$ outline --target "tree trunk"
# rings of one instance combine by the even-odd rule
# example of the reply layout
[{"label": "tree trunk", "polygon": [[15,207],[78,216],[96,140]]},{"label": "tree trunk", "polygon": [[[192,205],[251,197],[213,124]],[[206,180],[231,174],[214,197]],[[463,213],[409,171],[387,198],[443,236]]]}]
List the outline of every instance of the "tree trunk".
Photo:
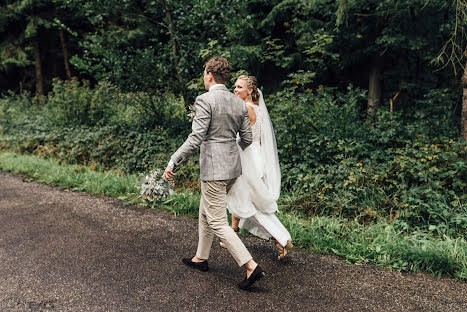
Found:
[{"label": "tree trunk", "polygon": [[34,52],[35,62],[35,67],[36,87],[36,92],[40,95],[44,95],[43,78],[41,66],[41,58],[39,44],[39,38],[34,36],[33,41]]},{"label": "tree trunk", "polygon": [[368,116],[375,116],[376,112],[380,106],[381,100],[382,82],[381,77],[384,65],[384,57],[379,55],[375,55],[372,59],[369,76],[369,81],[368,104]]},{"label": "tree trunk", "polygon": [[176,40],[175,35],[175,26],[172,19],[168,5],[167,0],[161,0],[164,6],[167,20],[168,20],[169,31],[171,40],[172,50],[175,68],[176,74],[184,100],[184,104],[187,112],[189,111],[190,104],[191,104],[187,93],[185,87],[185,83],[182,77],[181,72],[179,66],[179,59]]},{"label": "tree trunk", "polygon": [[[464,72],[462,78],[461,77],[461,82],[463,89],[462,107],[461,118],[461,133],[463,138],[467,141],[467,60],[464,68]],[[464,55],[467,59],[467,48],[464,53]]]},{"label": "tree trunk", "polygon": [[63,29],[61,28],[59,29],[59,33],[61,44],[62,52],[64,60],[64,64],[66,75],[68,79],[71,79],[71,72],[68,60],[68,55],[65,38],[65,34]]}]

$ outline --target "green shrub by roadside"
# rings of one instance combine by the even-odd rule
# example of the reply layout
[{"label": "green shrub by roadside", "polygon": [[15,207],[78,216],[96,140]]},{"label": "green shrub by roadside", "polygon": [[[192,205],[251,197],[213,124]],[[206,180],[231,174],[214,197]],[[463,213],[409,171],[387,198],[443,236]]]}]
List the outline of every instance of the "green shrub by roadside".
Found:
[{"label": "green shrub by roadside", "polygon": [[[55,80],[53,92],[46,98],[31,97],[27,94],[13,94],[0,100],[0,148],[6,148],[17,152],[42,156],[47,158],[51,157],[65,164],[79,164],[102,170],[115,170],[126,173],[143,173],[159,167],[165,168],[170,156],[188,135],[190,129],[188,120],[184,113],[183,104],[171,95],[158,96],[141,93],[121,93],[113,86],[104,82],[92,89],[87,82],[81,83],[75,80],[67,81]],[[190,184],[195,184],[200,174],[195,156],[189,162],[189,170],[181,168],[180,175]]]},{"label": "green shrub by roadside", "polygon": [[[450,276],[467,281],[467,241],[461,237],[453,239],[447,236],[440,236],[418,231],[403,231],[383,221],[373,224],[362,224],[355,220],[350,220],[337,216],[320,216],[310,217],[298,212],[292,212],[282,209],[278,216],[289,231],[295,245],[317,252],[336,254],[345,258],[348,262],[360,264],[368,262],[398,271],[417,271]],[[38,157],[7,152],[1,152],[0,157],[0,170],[24,174],[32,177],[35,181],[55,185],[63,188],[120,198],[129,204],[146,204],[138,198],[137,188],[139,177],[135,175],[123,175],[115,171],[97,172],[87,167],[76,165],[60,165],[55,161]],[[198,192],[180,188],[160,206],[177,215],[197,216],[200,196]],[[281,198],[280,204],[282,208],[292,202],[294,198],[286,195]]]},{"label": "green shrub by roadside", "polygon": [[[299,211],[311,216],[325,216],[338,215],[352,220],[356,218],[363,223],[384,221],[393,224],[401,230],[419,230],[438,235],[448,235],[452,237],[465,236],[467,229],[467,147],[466,141],[455,139],[457,131],[453,126],[454,119],[450,107],[453,94],[446,90],[434,90],[427,95],[415,112],[407,111],[388,112],[382,107],[374,118],[365,118],[361,113],[366,97],[364,92],[351,86],[343,93],[333,88],[321,87],[316,90],[303,90],[298,93],[298,86],[288,86],[267,99],[275,128],[283,176],[283,189],[293,192],[295,199],[287,209],[291,211]],[[428,108],[422,108],[427,102],[431,103]]]},{"label": "green shrub by roadside", "polygon": [[368,159],[360,161],[352,157],[340,160],[335,164],[318,165],[302,177],[302,184],[295,201],[291,203],[290,210],[299,210],[310,215],[340,215],[350,219],[357,218],[363,222],[374,221],[383,218],[388,222],[394,222],[401,229],[418,229],[435,233],[439,235],[464,236],[467,230],[467,181],[466,144],[454,141],[449,141],[436,144],[415,143],[411,146],[394,149],[392,159],[377,164]]},{"label": "green shrub by roadside", "polygon": [[[362,103],[366,97],[365,92],[351,86],[343,93],[335,88],[320,87],[315,90],[294,88],[290,86],[266,98],[276,133],[281,163],[284,193],[292,193],[294,200],[285,207],[290,212],[299,212],[309,216],[338,216],[368,224],[384,221],[403,231],[417,230],[436,235],[454,238],[465,236],[467,225],[467,146],[465,142],[452,139],[456,134],[448,108],[452,94],[443,96],[445,90],[432,90],[414,113],[409,111],[387,112],[383,107],[373,119],[362,116]],[[85,82],[56,80],[52,93],[46,99],[13,94],[0,100],[0,147],[23,153],[53,158],[64,164],[79,164],[99,170],[115,170],[121,173],[138,174],[147,172],[154,168],[164,168],[170,156],[182,143],[190,131],[190,125],[184,113],[181,101],[169,95],[165,97],[138,93],[122,93],[113,86],[102,82],[93,89]],[[198,158],[195,154],[178,172],[177,187],[198,190],[199,171]],[[423,104],[430,102],[429,109],[423,111]]]}]

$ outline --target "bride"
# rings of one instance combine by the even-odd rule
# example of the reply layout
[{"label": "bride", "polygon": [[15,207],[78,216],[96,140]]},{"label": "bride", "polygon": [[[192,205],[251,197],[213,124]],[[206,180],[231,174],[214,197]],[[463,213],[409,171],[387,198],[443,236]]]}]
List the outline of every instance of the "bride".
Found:
[{"label": "bride", "polygon": [[243,99],[246,103],[253,135],[253,143],[243,151],[239,146],[242,166],[242,175],[238,178],[227,195],[227,207],[232,216],[232,228],[237,232],[242,228],[259,237],[266,239],[273,238],[279,253],[278,260],[283,259],[292,247],[291,236],[275,214],[278,210],[277,201],[280,193],[281,177],[276,143],[271,121],[261,92],[257,86],[256,77],[243,75],[238,77],[235,86],[234,94]]}]

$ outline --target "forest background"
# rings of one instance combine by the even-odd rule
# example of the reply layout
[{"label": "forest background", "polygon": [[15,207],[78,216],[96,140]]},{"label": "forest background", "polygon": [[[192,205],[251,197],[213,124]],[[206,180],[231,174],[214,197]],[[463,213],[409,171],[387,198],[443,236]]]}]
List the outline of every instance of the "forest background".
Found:
[{"label": "forest background", "polygon": [[[360,263],[369,261],[397,270],[419,270],[467,279],[467,243],[465,238],[467,226],[467,105],[466,42],[467,0],[461,0],[249,0],[150,1],[140,0],[2,0],[0,6],[0,145],[3,155],[0,170],[13,170],[5,164],[5,155],[32,154],[57,161],[63,166],[76,165],[74,172],[87,169],[124,176],[143,174],[154,168],[164,168],[170,156],[191,131],[188,113],[195,97],[205,91],[202,82],[203,65],[210,57],[219,55],[230,59],[234,70],[229,89],[238,75],[248,73],[256,76],[263,91],[275,129],[282,172],[281,218],[291,230],[295,242],[300,246],[344,256],[348,261]],[[199,197],[199,168],[196,154],[179,171],[177,181],[178,196],[166,202],[166,206],[188,206],[194,213]]]}]

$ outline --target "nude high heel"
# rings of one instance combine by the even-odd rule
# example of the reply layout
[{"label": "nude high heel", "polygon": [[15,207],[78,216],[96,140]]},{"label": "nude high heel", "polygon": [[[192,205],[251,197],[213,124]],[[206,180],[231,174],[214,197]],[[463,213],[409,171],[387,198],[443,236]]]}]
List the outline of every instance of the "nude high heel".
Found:
[{"label": "nude high heel", "polygon": [[274,243],[279,252],[278,258],[276,259],[281,260],[288,254],[288,251],[294,247],[292,243],[289,241],[288,240],[286,246],[282,246],[276,239],[274,239]]}]

